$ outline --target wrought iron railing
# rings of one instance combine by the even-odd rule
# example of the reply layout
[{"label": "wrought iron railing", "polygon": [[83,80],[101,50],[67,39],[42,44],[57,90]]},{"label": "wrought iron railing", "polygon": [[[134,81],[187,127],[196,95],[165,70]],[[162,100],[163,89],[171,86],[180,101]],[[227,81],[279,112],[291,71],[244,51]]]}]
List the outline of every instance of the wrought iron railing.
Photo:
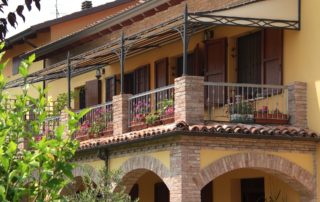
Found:
[{"label": "wrought iron railing", "polygon": [[44,135],[53,134],[57,127],[59,127],[60,123],[60,116],[54,116],[52,117],[48,117],[45,121],[43,127],[43,133]]},{"label": "wrought iron railing", "polygon": [[129,100],[129,128],[135,125],[152,124],[158,121],[162,121],[162,123],[165,123],[167,119],[172,119],[174,114],[174,85],[170,85],[156,89],[143,93],[132,96]]},{"label": "wrought iron railing", "polygon": [[205,101],[204,105],[205,109],[205,120],[224,121],[228,121],[240,123],[256,123],[267,124],[284,123],[288,122],[289,117],[288,114],[288,90],[286,86],[270,85],[243,84],[229,83],[223,83],[205,82],[205,88],[204,92],[205,96]]},{"label": "wrought iron railing", "polygon": [[113,107],[112,102],[108,102],[106,103],[91,107],[88,113],[83,116],[80,121],[80,127],[79,131],[76,136],[89,136],[90,134],[94,134],[94,136],[99,136],[99,134],[102,135],[106,133],[110,133],[111,130],[112,132],[113,124]]}]

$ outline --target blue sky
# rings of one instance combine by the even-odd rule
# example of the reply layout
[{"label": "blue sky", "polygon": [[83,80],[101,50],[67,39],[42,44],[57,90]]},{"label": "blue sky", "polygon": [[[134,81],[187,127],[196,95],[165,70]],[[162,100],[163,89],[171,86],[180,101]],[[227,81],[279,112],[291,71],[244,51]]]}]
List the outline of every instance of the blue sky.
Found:
[{"label": "blue sky", "polygon": [[[9,37],[24,30],[28,28],[32,25],[56,18],[56,11],[55,7],[56,3],[56,0],[41,0],[41,11],[38,11],[36,7],[33,7],[32,11],[28,13],[27,8],[24,12],[24,13],[26,17],[26,21],[25,24],[19,16],[18,19],[18,27],[15,29],[10,26],[8,30],[9,30],[7,37]],[[60,17],[77,11],[81,10],[81,3],[85,0],[57,0],[58,4],[58,8],[60,15]],[[6,8],[5,11],[7,13],[11,11],[14,11],[17,5],[21,4],[22,0],[18,0],[14,1],[9,1],[10,5],[10,7]],[[97,6],[109,2],[114,1],[112,0],[92,0],[93,4],[93,6]],[[6,14],[1,14],[2,16]]]}]

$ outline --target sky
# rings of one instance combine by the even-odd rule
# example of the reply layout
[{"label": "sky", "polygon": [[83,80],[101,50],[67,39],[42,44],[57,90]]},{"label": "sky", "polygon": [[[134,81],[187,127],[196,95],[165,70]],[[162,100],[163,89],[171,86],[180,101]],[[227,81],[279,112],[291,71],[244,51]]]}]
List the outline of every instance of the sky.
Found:
[{"label": "sky", "polygon": [[[22,19],[17,16],[18,21],[18,25],[16,29],[9,25],[8,30],[7,38],[20,32],[26,29],[35,24],[38,24],[42,22],[56,18],[56,1],[58,5],[58,10],[60,14],[60,17],[81,10],[81,4],[84,0],[41,0],[41,8],[40,12],[33,4],[32,10],[29,12],[26,7],[23,13],[26,18],[25,24]],[[2,14],[2,16],[11,11],[14,11],[19,4],[24,3],[24,0],[17,0],[13,1],[9,1],[10,6],[4,9],[6,13]],[[93,7],[110,2],[115,0],[92,0]]]}]

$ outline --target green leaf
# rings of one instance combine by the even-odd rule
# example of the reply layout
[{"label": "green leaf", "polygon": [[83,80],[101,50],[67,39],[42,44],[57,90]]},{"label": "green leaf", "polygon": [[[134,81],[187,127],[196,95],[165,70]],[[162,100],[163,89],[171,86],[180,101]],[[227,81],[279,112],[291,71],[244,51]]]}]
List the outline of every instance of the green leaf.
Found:
[{"label": "green leaf", "polygon": [[33,54],[29,56],[28,60],[29,64],[33,63],[34,62],[36,58],[35,54]]},{"label": "green leaf", "polygon": [[7,158],[1,158],[1,162],[6,172],[9,168],[9,159]]},{"label": "green leaf", "polygon": [[17,150],[17,144],[12,141],[11,140],[8,146],[8,152],[12,154]]},{"label": "green leaf", "polygon": [[28,67],[22,64],[24,63],[23,61],[19,67],[19,74],[23,77],[27,77],[28,75]]}]

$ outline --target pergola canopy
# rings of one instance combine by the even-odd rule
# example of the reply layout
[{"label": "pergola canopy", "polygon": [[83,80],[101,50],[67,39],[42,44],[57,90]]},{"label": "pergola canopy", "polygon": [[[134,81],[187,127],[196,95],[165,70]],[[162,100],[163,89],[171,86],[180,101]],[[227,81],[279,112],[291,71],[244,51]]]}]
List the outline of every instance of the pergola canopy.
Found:
[{"label": "pergola canopy", "polygon": [[[125,57],[132,56],[154,49],[182,38],[184,46],[188,43],[188,35],[204,30],[216,25],[253,26],[251,27],[273,28],[290,29],[299,30],[300,26],[300,0],[259,0],[225,9],[201,12],[191,13],[186,9],[184,14],[175,18],[162,23],[129,36],[123,36],[124,44],[119,36],[120,40],[111,41],[101,46],[70,58],[70,63],[65,60],[29,75],[27,79],[27,83],[35,83],[43,81],[53,80],[66,77],[68,68],[68,64],[70,64],[72,71],[71,77],[79,75],[125,59]],[[8,83],[6,88],[11,88],[20,86],[24,84],[24,79],[18,79]],[[121,54],[121,50],[126,53]]]},{"label": "pergola canopy", "polygon": [[209,11],[203,12],[191,13],[189,16],[189,20],[192,22],[200,22],[209,24],[222,25],[248,26],[257,27],[283,28],[286,29],[300,29],[300,0],[259,0],[244,4],[234,7],[218,10]]}]

